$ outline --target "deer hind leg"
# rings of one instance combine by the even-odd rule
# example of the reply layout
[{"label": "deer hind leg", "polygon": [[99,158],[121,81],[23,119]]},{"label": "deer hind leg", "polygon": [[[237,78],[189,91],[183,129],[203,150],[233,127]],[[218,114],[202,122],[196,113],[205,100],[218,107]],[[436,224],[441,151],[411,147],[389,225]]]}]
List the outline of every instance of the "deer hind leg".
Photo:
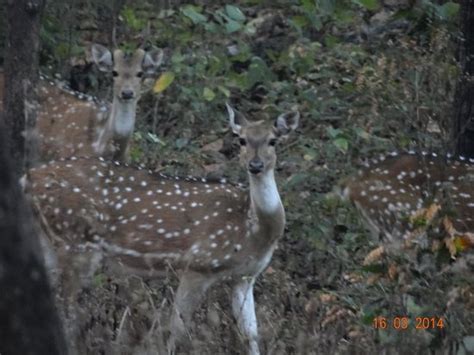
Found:
[{"label": "deer hind leg", "polygon": [[201,302],[208,288],[214,283],[215,279],[198,273],[190,272],[186,272],[181,276],[179,286],[176,293],[171,320],[171,330],[170,339],[168,345],[168,350],[169,354],[174,354],[176,345],[184,340],[189,340],[189,333],[186,327],[189,326],[194,312]]},{"label": "deer hind leg", "polygon": [[236,320],[240,331],[245,338],[249,343],[249,354],[254,355],[260,354],[258,344],[258,332],[253,293],[254,278],[246,278],[238,281],[233,288],[232,307],[234,316]]}]

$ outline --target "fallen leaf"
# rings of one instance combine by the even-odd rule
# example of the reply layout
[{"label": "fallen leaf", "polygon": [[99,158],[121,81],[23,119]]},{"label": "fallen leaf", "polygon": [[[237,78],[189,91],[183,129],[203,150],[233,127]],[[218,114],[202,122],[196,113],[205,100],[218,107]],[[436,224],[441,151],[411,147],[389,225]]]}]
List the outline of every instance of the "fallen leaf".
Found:
[{"label": "fallen leaf", "polygon": [[368,265],[380,260],[384,254],[385,252],[385,250],[383,246],[379,246],[371,251],[365,258],[363,262],[363,265]]}]

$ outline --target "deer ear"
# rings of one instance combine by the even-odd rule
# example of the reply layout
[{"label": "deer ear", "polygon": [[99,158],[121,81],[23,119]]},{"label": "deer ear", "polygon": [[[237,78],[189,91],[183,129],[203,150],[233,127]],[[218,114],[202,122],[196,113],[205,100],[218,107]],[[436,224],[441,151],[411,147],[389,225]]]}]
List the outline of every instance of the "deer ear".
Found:
[{"label": "deer ear", "polygon": [[163,58],[163,50],[157,48],[145,53],[144,58],[143,56],[142,67],[143,71],[147,74],[152,74],[155,72],[162,62]]},{"label": "deer ear", "polygon": [[243,127],[247,125],[247,121],[243,115],[239,112],[235,110],[227,103],[226,104],[227,111],[228,113],[229,123],[232,130],[234,134],[240,135]]},{"label": "deer ear", "polygon": [[287,136],[290,132],[294,130],[298,127],[300,115],[298,111],[294,111],[292,112],[284,113],[278,116],[274,123],[274,128],[276,136]]},{"label": "deer ear", "polygon": [[109,49],[101,45],[97,44],[93,44],[92,47],[92,56],[94,61],[98,67],[100,71],[108,72],[112,70],[113,68],[113,58],[112,54]]}]

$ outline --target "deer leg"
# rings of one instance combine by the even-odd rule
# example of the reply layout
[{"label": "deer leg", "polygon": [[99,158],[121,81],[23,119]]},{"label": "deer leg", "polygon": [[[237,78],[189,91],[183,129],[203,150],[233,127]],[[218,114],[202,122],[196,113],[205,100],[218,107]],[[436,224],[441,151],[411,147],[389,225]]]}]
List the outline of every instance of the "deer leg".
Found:
[{"label": "deer leg", "polygon": [[232,310],[240,331],[249,343],[249,354],[254,355],[260,354],[258,344],[258,332],[253,293],[254,278],[247,278],[238,281],[233,287]]},{"label": "deer leg", "polygon": [[176,344],[185,339],[189,339],[189,333],[186,328],[190,323],[194,312],[201,302],[208,288],[212,285],[215,280],[214,279],[204,275],[192,272],[186,272],[180,279],[180,283],[176,293],[171,321],[171,333],[168,345],[168,350],[169,354],[174,354]]},{"label": "deer leg", "polygon": [[107,148],[108,143],[111,137],[111,135],[109,131],[108,122],[102,129],[99,134],[97,139],[92,145],[94,150],[96,154],[100,155],[104,155],[105,151]]}]

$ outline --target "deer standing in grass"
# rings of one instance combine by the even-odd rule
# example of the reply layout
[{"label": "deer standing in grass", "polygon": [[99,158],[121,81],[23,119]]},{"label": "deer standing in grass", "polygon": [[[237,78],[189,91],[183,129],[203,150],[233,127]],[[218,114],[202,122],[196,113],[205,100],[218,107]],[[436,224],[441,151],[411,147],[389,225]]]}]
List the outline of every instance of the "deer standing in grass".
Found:
[{"label": "deer standing in grass", "polygon": [[[112,53],[106,48],[95,43],[92,47],[92,56],[100,70],[112,73],[114,77],[113,92],[113,101],[109,112],[108,105],[90,96],[70,90],[62,84],[42,78],[39,82],[38,93],[39,108],[37,120],[37,129],[40,140],[40,158],[44,161],[76,156],[113,155],[114,159],[122,161],[128,160],[129,143],[134,129],[137,103],[140,97],[143,83],[143,78],[155,72],[162,60],[162,51],[157,49],[149,52],[139,49],[130,55],[126,55],[122,50],[116,50]],[[3,88],[3,72],[0,76],[0,110],[2,106]]]},{"label": "deer standing in grass", "polygon": [[84,259],[88,275],[94,272],[91,260],[98,260],[97,255],[103,255],[106,263],[118,264],[149,276],[158,275],[168,268],[180,271],[180,280],[174,303],[169,344],[169,351],[174,352],[175,344],[187,336],[186,328],[209,287],[222,280],[230,280],[233,287],[232,308],[240,330],[249,345],[249,354],[259,354],[258,336],[253,293],[254,280],[268,265],[279,238],[284,234],[285,214],[274,176],[276,160],[275,144],[298,126],[299,114],[295,112],[280,115],[272,126],[261,121],[249,122],[239,113],[227,106],[230,125],[234,133],[239,136],[241,147],[241,163],[248,173],[250,186],[248,190],[223,182],[211,182],[204,179],[167,177],[114,163],[89,159],[75,159],[53,163],[30,171],[30,189],[45,232],[52,241],[62,241],[56,247],[59,256],[65,255],[62,262],[71,269],[72,256],[95,254]]},{"label": "deer standing in grass", "polygon": [[415,228],[410,222],[410,217],[423,208],[428,208],[432,203],[439,204],[442,209],[449,212],[451,222],[458,233],[474,233],[474,160],[462,158],[457,159],[440,157],[435,154],[404,154],[392,153],[392,154],[375,159],[357,174],[346,182],[343,187],[343,195],[353,202],[364,218],[373,234],[377,236],[382,235],[390,241],[399,242],[410,236],[410,232]]}]

